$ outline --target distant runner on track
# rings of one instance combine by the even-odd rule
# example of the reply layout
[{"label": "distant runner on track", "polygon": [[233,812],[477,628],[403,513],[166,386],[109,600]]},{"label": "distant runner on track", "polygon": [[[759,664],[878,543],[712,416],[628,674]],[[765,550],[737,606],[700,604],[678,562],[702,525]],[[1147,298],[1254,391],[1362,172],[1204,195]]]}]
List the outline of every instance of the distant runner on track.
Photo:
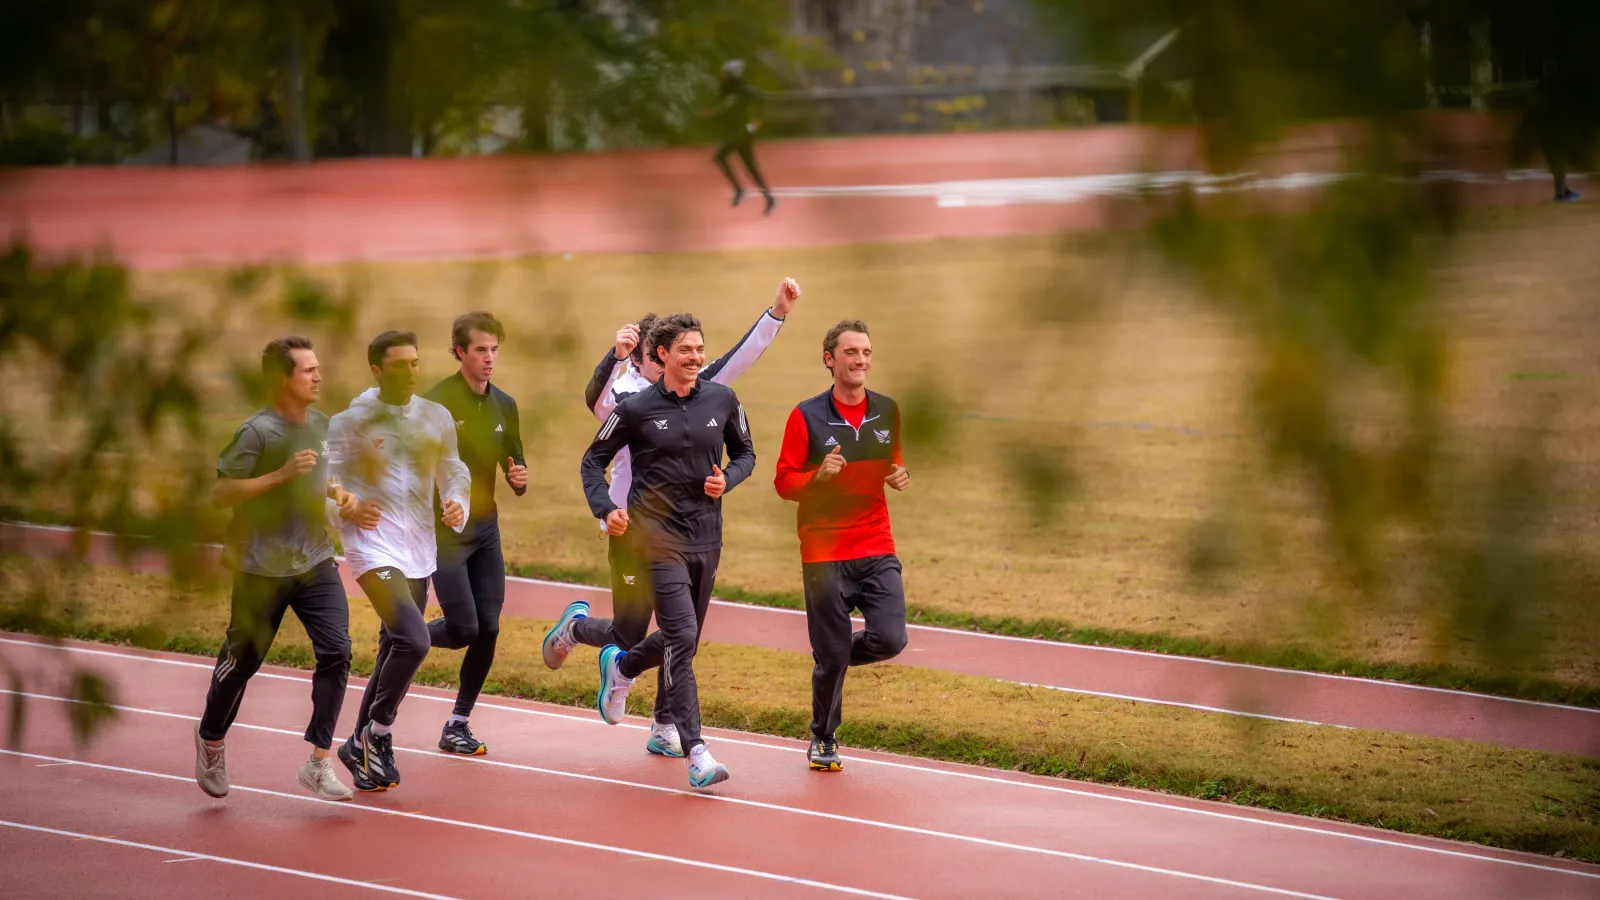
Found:
[{"label": "distant runner on track", "polygon": [[754,137],[760,126],[760,121],[752,118],[752,113],[760,104],[760,94],[744,77],[745,65],[742,60],[732,59],[722,65],[719,87],[719,103],[711,113],[722,139],[714,158],[715,163],[734,189],[732,205],[738,207],[746,193],[727,158],[736,153],[742,161],[747,172],[765,197],[764,215],[770,215],[777,202],[761,173],[754,154]]},{"label": "distant runner on track", "polygon": [[[833,387],[799,404],[788,418],[775,476],[775,488],[782,498],[799,502],[797,518],[808,629],[814,657],[812,738],[807,755],[812,770],[840,771],[836,732],[841,720],[843,687],[847,668],[892,659],[904,649],[908,638],[902,573],[891,532],[884,487],[904,492],[911,481],[902,461],[898,405],[890,398],[865,389],[873,358],[867,324],[856,319],[837,323],[824,337],[822,361],[832,371]],[[862,611],[866,628],[852,635],[851,609]]]},{"label": "distant runner on track", "polygon": [[[356,517],[361,504],[353,495],[328,483],[328,416],[310,407],[320,398],[321,369],[309,338],[285,336],[268,343],[261,357],[262,374],[273,383],[273,403],[247,418],[218,459],[213,505],[234,509],[225,546],[224,563],[234,570],[230,620],[195,734],[197,784],[210,796],[221,798],[229,792],[223,739],[235,719],[249,679],[257,672],[279,629],[286,610],[293,609],[311,641],[316,664],[312,679],[312,715],[304,736],[312,752],[298,773],[299,784],[325,800],[348,800],[353,794],[334,772],[329,752],[346,690],[351,656],[347,596],[336,566],[325,504],[332,497],[346,520]],[[359,527],[373,527],[369,517]]]}]

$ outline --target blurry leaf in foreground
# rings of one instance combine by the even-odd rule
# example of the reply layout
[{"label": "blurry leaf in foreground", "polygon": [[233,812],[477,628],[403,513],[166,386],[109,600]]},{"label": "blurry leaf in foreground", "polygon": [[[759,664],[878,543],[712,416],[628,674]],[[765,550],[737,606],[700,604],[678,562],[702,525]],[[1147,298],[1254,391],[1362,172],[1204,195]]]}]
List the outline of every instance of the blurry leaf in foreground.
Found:
[{"label": "blurry leaf in foreground", "polygon": [[73,673],[71,686],[68,696],[75,701],[68,706],[74,736],[80,744],[91,738],[98,729],[115,717],[117,711],[113,708],[115,692],[111,684],[96,673],[80,669]]}]

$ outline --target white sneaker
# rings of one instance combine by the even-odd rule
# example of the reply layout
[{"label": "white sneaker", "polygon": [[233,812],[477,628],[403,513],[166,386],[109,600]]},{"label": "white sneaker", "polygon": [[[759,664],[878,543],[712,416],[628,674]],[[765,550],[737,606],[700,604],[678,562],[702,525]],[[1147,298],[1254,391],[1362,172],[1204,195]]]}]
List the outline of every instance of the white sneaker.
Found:
[{"label": "white sneaker", "polygon": [[634,680],[622,676],[618,668],[618,660],[624,653],[615,645],[608,645],[601,651],[598,662],[600,673],[600,686],[597,696],[597,708],[606,724],[617,725],[626,714],[626,701]]},{"label": "white sneaker", "polygon": [[350,800],[354,792],[339,780],[333,767],[331,757],[322,759],[308,759],[302,766],[298,774],[298,782],[312,793],[322,799],[333,801]]},{"label": "white sneaker", "polygon": [[212,747],[200,735],[198,722],[194,730],[194,739],[196,747],[195,774],[196,781],[203,791],[210,796],[216,798],[226,797],[230,789],[226,769],[224,748],[220,746]]},{"label": "white sneaker", "polygon": [[712,757],[704,743],[695,746],[688,757],[688,770],[690,786],[696,788],[706,788],[729,779],[728,769]]},{"label": "white sneaker", "polygon": [[647,752],[651,754],[675,758],[682,758],[684,753],[678,731],[675,724],[654,723],[647,744]]}]

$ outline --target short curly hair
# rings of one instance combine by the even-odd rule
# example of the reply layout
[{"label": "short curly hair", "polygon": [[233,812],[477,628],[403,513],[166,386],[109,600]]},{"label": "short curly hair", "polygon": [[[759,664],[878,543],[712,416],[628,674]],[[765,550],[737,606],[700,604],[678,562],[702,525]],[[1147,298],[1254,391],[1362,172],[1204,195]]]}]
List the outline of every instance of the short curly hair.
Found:
[{"label": "short curly hair", "polygon": [[648,352],[653,360],[659,363],[665,363],[656,350],[660,348],[670,348],[679,337],[690,332],[703,333],[703,329],[698,319],[687,313],[679,313],[657,319],[651,328],[648,338]]}]

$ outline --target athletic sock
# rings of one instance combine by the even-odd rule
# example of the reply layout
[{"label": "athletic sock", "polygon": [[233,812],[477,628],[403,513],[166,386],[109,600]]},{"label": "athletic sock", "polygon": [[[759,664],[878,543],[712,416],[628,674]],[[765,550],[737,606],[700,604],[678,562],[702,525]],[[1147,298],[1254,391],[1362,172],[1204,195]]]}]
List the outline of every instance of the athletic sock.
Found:
[{"label": "athletic sock", "polygon": [[370,723],[370,729],[373,735],[381,736],[390,734],[392,726],[382,725],[374,721]]},{"label": "athletic sock", "polygon": [[447,725],[454,725],[467,722],[469,717],[456,714],[452,714],[447,721]]}]

